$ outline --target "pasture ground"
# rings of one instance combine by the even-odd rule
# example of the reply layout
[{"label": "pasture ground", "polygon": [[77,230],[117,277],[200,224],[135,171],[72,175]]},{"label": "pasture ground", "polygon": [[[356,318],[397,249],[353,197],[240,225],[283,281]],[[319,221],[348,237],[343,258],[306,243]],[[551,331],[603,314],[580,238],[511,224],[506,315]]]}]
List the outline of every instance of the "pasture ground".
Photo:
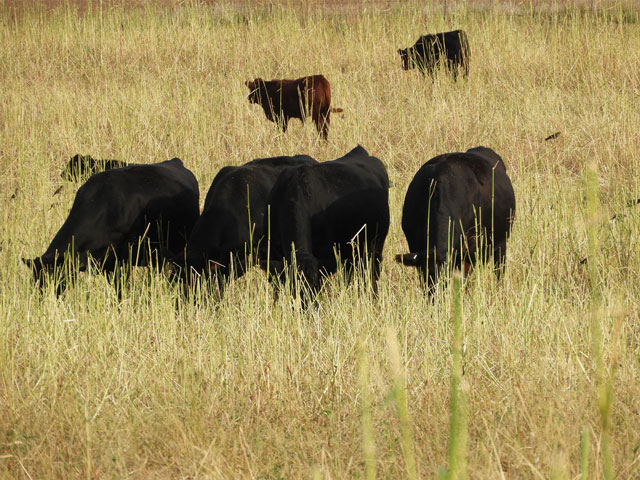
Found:
[{"label": "pasture ground", "polygon": [[[452,335],[452,283],[441,283],[433,303],[425,297],[414,272],[393,263],[393,256],[407,249],[400,226],[402,202],[408,183],[421,164],[437,154],[486,144],[503,156],[517,195],[517,219],[509,246],[506,276],[498,283],[488,268],[479,268],[464,281],[462,301],[463,389],[468,397],[467,471],[470,479],[578,478],[582,437],[589,443],[589,478],[602,478],[601,430],[590,310],[594,296],[601,295],[600,324],[605,373],[614,377],[610,432],[615,478],[640,479],[640,210],[625,203],[640,196],[640,12],[629,5],[537,11],[525,7],[469,10],[455,1],[445,21],[439,5],[394,5],[345,11],[283,7],[244,9],[187,2],[187,6],[146,3],[139,8],[93,1],[80,12],[72,1],[48,8],[0,2],[0,460],[1,478],[364,478],[364,445],[374,444],[375,470],[379,478],[405,478],[413,456],[419,478],[434,478],[447,463]],[[359,143],[384,161],[389,169],[391,221],[378,300],[372,299],[361,280],[345,287],[339,275],[328,282],[316,307],[305,312],[286,294],[275,299],[263,273],[255,270],[230,286],[222,302],[203,294],[199,305],[181,301],[159,272],[138,271],[122,301],[100,275],[80,275],[78,284],[58,299],[50,288],[40,295],[20,257],[40,256],[67,215],[78,185],[60,179],[61,167],[75,153],[147,163],[179,156],[198,178],[203,198],[218,169],[260,157],[306,152],[322,161],[339,157]],[[312,125],[293,121],[284,136],[247,99],[246,79],[294,77],[322,72],[332,83],[333,104],[346,112],[333,117],[328,143],[319,140]],[[432,82],[415,71],[402,72],[396,50],[414,43],[420,33],[465,28],[472,46],[471,77],[455,84],[442,74]],[[600,214],[593,223],[586,222],[584,177],[588,165],[596,166]],[[596,233],[599,246],[588,259],[598,278],[593,284],[581,259],[587,256],[587,225]],[[397,410],[399,392],[406,392],[407,416]],[[562,133],[554,142],[542,140],[558,130]]]}]

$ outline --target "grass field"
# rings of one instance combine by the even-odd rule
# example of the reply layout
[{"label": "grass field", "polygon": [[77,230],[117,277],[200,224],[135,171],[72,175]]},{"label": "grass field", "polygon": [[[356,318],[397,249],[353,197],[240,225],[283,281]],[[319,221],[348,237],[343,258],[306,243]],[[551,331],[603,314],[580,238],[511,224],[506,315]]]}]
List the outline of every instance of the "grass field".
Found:
[{"label": "grass field", "polygon": [[[640,208],[625,205],[640,196],[640,9],[612,4],[594,11],[575,8],[538,12],[527,7],[469,9],[454,1],[446,21],[440,5],[361,6],[341,11],[287,7],[240,8],[191,2],[170,6],[91,3],[80,12],[71,2],[45,9],[32,4],[18,9],[0,0],[0,478],[24,478],[435,478],[449,466],[449,423],[453,353],[461,354],[459,397],[466,400],[466,473],[471,479],[606,478],[602,451],[609,438],[614,478],[640,479]],[[64,163],[76,152],[146,164],[179,156],[199,179],[202,201],[218,169],[260,157],[306,153],[322,161],[339,157],[359,143],[383,160],[389,171],[391,220],[378,299],[373,299],[359,280],[346,287],[338,276],[328,281],[316,307],[304,311],[286,294],[275,299],[263,273],[256,269],[230,285],[222,302],[204,295],[198,305],[181,301],[160,272],[137,271],[122,300],[101,275],[84,275],[62,296],[35,290],[30,272],[19,259],[41,255],[67,215],[78,185],[59,178]],[[454,282],[441,282],[433,302],[426,298],[415,273],[392,262],[395,254],[407,251],[399,216],[407,186],[416,170],[432,156],[480,145],[492,146],[504,159],[516,191],[517,217],[509,245],[506,274],[499,283],[485,266],[462,281],[460,343],[454,342]],[[333,105],[346,111],[333,117],[328,143],[319,140],[312,125],[292,121],[285,136],[248,99],[244,80],[296,77],[322,72],[331,81]],[[442,74],[432,82],[415,71],[401,71],[397,49],[412,45],[420,34],[455,28],[467,30],[472,50],[470,79],[454,83]],[[588,195],[587,169],[595,169],[595,198]],[[612,395],[610,415],[601,398]],[[542,140],[558,130],[562,133],[554,142]]]}]

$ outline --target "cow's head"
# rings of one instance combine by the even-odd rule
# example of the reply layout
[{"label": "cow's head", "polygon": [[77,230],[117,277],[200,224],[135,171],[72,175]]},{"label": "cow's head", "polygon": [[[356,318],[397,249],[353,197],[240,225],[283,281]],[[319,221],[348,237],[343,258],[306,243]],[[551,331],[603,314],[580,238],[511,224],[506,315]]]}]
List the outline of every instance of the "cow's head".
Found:
[{"label": "cow's head", "polygon": [[69,266],[65,265],[66,255],[60,255],[57,251],[54,253],[48,252],[41,256],[33,259],[22,258],[23,263],[29,267],[32,271],[36,285],[42,289],[49,284],[53,285],[57,296],[62,294],[68,286],[69,282],[73,280],[75,273],[68,268]]},{"label": "cow's head", "polygon": [[71,157],[65,169],[61,173],[61,177],[70,180],[72,180],[79,177],[85,173],[85,167],[86,157],[79,154],[77,154]]},{"label": "cow's head", "polygon": [[189,297],[189,290],[193,289],[197,282],[206,280],[222,289],[231,271],[230,266],[207,258],[192,258],[172,261],[170,279],[181,286],[184,295]]},{"label": "cow's head", "polygon": [[260,86],[265,83],[260,77],[252,81],[245,81],[245,85],[249,88],[250,92],[248,96],[248,100],[252,103],[260,103]]},{"label": "cow's head", "polygon": [[401,265],[409,266],[418,267],[426,264],[426,257],[425,252],[419,252],[417,253],[397,254],[395,258],[396,262],[403,264]]},{"label": "cow's head", "polygon": [[41,288],[43,288],[45,284],[45,276],[50,273],[53,269],[53,265],[43,257],[33,258],[35,259],[21,258],[24,264],[31,269],[34,279],[37,285]]},{"label": "cow's head", "polygon": [[427,263],[427,254],[426,250],[421,252],[414,252],[403,254],[397,254],[395,257],[396,262],[409,267],[415,267],[417,270],[421,281],[426,285],[428,281],[429,269]]},{"label": "cow's head", "polygon": [[408,48],[404,48],[406,49],[398,49],[398,54],[400,55],[402,62],[402,66],[403,70],[409,70],[409,55]]}]

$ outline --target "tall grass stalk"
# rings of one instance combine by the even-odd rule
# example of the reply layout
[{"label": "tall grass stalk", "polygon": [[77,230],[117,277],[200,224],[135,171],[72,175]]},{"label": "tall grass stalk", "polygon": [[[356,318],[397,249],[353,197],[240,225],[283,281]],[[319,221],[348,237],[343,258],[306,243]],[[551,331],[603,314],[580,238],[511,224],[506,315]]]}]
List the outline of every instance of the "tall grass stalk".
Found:
[{"label": "tall grass stalk", "polygon": [[448,480],[463,480],[467,478],[466,458],[467,438],[467,394],[463,385],[463,344],[462,321],[462,280],[461,275],[456,273],[452,276],[453,286],[453,310],[452,315],[453,333],[451,378],[450,387],[451,391],[450,402],[449,437],[449,450],[448,454],[449,460]]},{"label": "tall grass stalk", "polygon": [[581,435],[580,450],[580,480],[588,480],[589,462],[589,444],[590,438],[588,428],[584,428]]},{"label": "tall grass stalk", "polygon": [[399,345],[394,329],[390,325],[386,331],[388,351],[391,363],[393,384],[392,389],[392,396],[396,409],[400,425],[402,452],[404,458],[406,471],[405,478],[412,480],[418,479],[417,474],[412,427],[408,406],[406,387],[406,379],[402,363]]},{"label": "tall grass stalk", "polygon": [[588,250],[588,264],[590,295],[590,320],[592,335],[592,350],[595,361],[596,386],[601,430],[600,445],[603,463],[603,475],[606,480],[610,480],[614,478],[610,435],[611,423],[611,408],[614,394],[612,374],[606,371],[603,352],[602,301],[600,268],[599,264],[600,248],[599,244],[601,216],[598,197],[599,191],[597,163],[591,162],[586,166],[585,177]]},{"label": "tall grass stalk", "polygon": [[[85,453],[85,475],[88,480],[92,478],[93,468],[91,450],[92,446],[91,429],[91,424],[92,420],[89,413],[89,395],[87,391],[79,392],[83,399],[84,429]],[[85,371],[85,388],[87,388],[89,384],[88,373]]]},{"label": "tall grass stalk", "polygon": [[361,340],[359,356],[359,376],[362,432],[362,444],[365,466],[365,474],[364,478],[367,480],[374,480],[376,476],[375,442],[372,412],[372,405],[369,366],[369,357],[365,342]]}]

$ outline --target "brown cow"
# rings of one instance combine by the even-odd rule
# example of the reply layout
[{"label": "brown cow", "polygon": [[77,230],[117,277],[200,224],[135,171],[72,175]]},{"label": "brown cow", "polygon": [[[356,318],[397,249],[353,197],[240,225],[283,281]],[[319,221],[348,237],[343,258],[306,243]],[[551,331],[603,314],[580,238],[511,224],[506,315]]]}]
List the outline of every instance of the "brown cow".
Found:
[{"label": "brown cow", "polygon": [[322,75],[315,75],[292,80],[276,80],[266,81],[260,78],[244,83],[251,90],[248,98],[250,103],[261,104],[267,118],[282,126],[283,131],[286,132],[288,122],[290,118],[297,118],[304,122],[305,118],[310,115],[318,131],[326,141],[328,134],[328,130],[330,122],[330,113],[339,113],[344,111],[340,108],[331,108],[331,91],[329,81]]}]

